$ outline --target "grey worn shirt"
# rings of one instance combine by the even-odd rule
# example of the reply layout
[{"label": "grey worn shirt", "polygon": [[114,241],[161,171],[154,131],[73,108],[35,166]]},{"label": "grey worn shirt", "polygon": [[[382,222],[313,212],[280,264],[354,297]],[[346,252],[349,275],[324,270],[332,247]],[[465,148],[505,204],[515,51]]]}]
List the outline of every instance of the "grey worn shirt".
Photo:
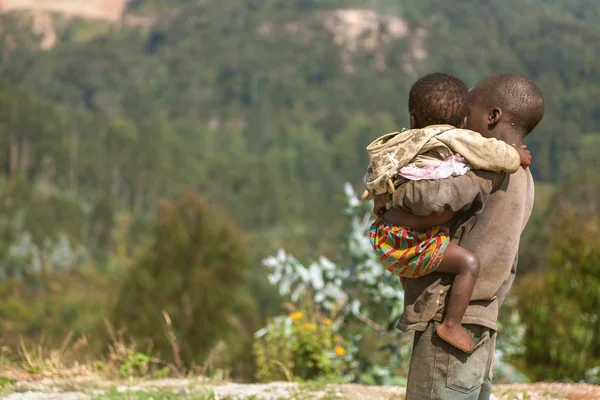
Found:
[{"label": "grey worn shirt", "polygon": [[[495,330],[499,307],[505,298],[513,282],[516,272],[520,236],[528,221],[532,211],[534,198],[534,182],[529,170],[521,168],[514,174],[495,173],[481,170],[474,171],[462,176],[434,181],[411,181],[398,188],[394,194],[394,206],[412,210],[415,214],[426,215],[433,212],[438,213],[448,208],[459,212],[453,221],[451,227],[452,241],[475,253],[480,258],[481,270],[469,306],[463,319],[463,324],[475,324]],[[397,328],[402,330],[425,330],[431,320],[441,321],[446,298],[451,282],[451,276],[435,273],[418,279],[402,279],[405,290],[405,310]]]}]

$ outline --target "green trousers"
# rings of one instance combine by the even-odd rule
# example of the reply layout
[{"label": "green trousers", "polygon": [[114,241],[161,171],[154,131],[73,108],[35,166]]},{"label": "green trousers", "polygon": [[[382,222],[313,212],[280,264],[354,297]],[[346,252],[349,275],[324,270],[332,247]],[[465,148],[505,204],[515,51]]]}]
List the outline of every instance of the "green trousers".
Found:
[{"label": "green trousers", "polygon": [[467,354],[450,345],[438,337],[435,332],[438,322],[431,322],[425,331],[415,333],[413,349],[408,377],[406,400],[489,400],[491,395],[494,356],[496,339],[496,332],[478,325],[463,325],[472,334],[476,347],[472,354]]}]

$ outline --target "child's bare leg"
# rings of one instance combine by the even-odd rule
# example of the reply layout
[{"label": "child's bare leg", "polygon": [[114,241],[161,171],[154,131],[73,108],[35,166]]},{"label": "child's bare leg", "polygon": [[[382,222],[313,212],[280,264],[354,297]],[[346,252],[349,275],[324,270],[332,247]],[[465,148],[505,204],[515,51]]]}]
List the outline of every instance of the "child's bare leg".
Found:
[{"label": "child's bare leg", "polygon": [[450,291],[448,302],[444,319],[441,325],[437,329],[438,336],[452,345],[465,352],[472,352],[474,345],[470,335],[462,328],[461,322],[470,301],[480,269],[479,259],[475,254],[451,242],[444,253],[444,258],[436,271],[444,273],[456,274],[455,278]]}]

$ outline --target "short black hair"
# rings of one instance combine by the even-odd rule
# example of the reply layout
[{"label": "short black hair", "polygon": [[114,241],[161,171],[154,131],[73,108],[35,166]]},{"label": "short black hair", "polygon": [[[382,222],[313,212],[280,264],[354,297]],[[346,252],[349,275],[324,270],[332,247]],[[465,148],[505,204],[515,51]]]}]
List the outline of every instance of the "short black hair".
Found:
[{"label": "short black hair", "polygon": [[523,75],[515,74],[500,74],[488,78],[480,82],[470,91],[469,96],[470,100],[479,100],[486,108],[491,109],[495,107],[499,108],[504,112],[509,114],[511,118],[510,122],[523,136],[527,136],[539,123],[543,119],[545,111],[545,104],[543,95],[537,86],[529,79]]},{"label": "short black hair", "polygon": [[408,106],[410,114],[414,114],[416,119],[427,125],[448,124],[458,128],[468,114],[468,89],[465,83],[453,76],[443,73],[432,73],[420,79],[412,86],[409,96]]}]

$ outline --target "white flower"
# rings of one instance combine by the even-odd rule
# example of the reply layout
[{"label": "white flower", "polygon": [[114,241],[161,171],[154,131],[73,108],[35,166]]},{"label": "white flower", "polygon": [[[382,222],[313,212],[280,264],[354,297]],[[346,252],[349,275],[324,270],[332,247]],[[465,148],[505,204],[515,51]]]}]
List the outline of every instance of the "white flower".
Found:
[{"label": "white flower", "polygon": [[355,191],[350,183],[346,183],[344,186],[344,191],[348,201],[350,209],[351,208],[357,207],[360,205],[360,201],[356,195]]},{"label": "white flower", "polygon": [[263,328],[254,333],[254,337],[257,338],[263,337],[264,336],[268,333],[268,329],[266,327],[264,328]]},{"label": "white flower", "polygon": [[315,290],[319,290],[323,288],[324,286],[324,282],[322,274],[322,266],[316,263],[312,263],[309,268],[308,270],[310,283]]}]

